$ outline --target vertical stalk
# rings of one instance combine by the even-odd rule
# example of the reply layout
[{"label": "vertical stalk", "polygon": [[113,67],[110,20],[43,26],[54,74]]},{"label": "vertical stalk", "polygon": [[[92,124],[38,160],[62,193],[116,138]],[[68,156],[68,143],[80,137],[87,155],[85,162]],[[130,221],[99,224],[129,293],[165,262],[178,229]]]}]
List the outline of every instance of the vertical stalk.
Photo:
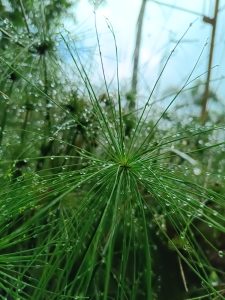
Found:
[{"label": "vertical stalk", "polygon": [[[46,112],[45,121],[46,119],[48,133],[50,134],[51,128],[51,120],[49,104],[49,100],[50,99],[46,98]],[[47,68],[46,59],[46,55],[43,56],[44,73],[44,90],[45,94],[48,94],[48,81]]]},{"label": "vertical stalk", "polygon": [[[43,158],[51,153],[52,153],[53,141],[48,141],[44,140],[41,146],[40,153],[42,157],[38,159],[36,170],[39,171],[43,168],[44,163],[45,159]],[[46,127],[46,137],[49,137],[51,132],[51,117],[49,103],[50,103],[48,98],[46,98],[46,113],[45,117]],[[46,58],[46,53],[44,53],[43,56],[43,66],[44,70],[43,71],[44,87],[44,91],[45,95],[48,95],[48,76]]]},{"label": "vertical stalk", "polygon": [[0,145],[2,144],[3,136],[4,131],[7,120],[7,112],[8,110],[8,106],[7,102],[4,106],[2,119],[0,127]]},{"label": "vertical stalk", "polygon": [[219,0],[216,0],[215,3],[214,13],[214,17],[212,19],[204,16],[203,21],[211,25],[212,27],[211,41],[210,45],[210,49],[208,65],[208,70],[206,82],[205,89],[203,96],[202,102],[202,106],[200,119],[203,124],[204,124],[207,118],[207,106],[209,95],[210,87],[210,83],[212,64],[213,60],[214,46],[216,33],[217,21],[219,5]]},{"label": "vertical stalk", "polygon": [[135,108],[135,103],[137,91],[138,77],[138,73],[139,61],[141,44],[143,27],[143,23],[145,11],[147,0],[142,0],[142,4],[140,10],[137,22],[137,32],[136,37],[134,54],[133,69],[132,81],[131,86],[132,100],[130,101],[129,108],[131,110]]},{"label": "vertical stalk", "polygon": [[26,109],[25,116],[21,131],[21,137],[20,135],[21,141],[21,145],[24,141],[25,133],[27,125],[29,119],[29,115],[30,111],[28,105],[29,107],[29,103],[27,101],[26,105]]},{"label": "vertical stalk", "polygon": [[[7,122],[8,112],[8,105],[9,107],[8,103],[5,103],[2,116],[2,120],[0,126],[0,145],[2,144],[3,136],[5,127]],[[12,82],[10,87],[9,90],[9,96],[11,96],[12,90],[14,83],[15,82]]]},{"label": "vertical stalk", "polygon": [[28,33],[29,36],[30,34],[30,32],[28,24],[25,10],[22,0],[19,0],[19,4],[23,15],[25,26]]}]

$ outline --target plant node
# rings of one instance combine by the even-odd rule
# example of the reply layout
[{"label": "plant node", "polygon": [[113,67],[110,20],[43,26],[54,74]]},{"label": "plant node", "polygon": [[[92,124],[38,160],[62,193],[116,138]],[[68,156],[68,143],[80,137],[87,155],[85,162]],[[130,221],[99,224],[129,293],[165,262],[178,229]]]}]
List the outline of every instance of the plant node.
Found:
[{"label": "plant node", "polygon": [[43,55],[45,55],[47,51],[50,51],[53,47],[53,43],[50,41],[45,40],[45,41],[42,42],[36,45],[35,44],[35,48],[38,54],[42,56]]},{"label": "plant node", "polygon": [[120,167],[124,169],[130,169],[131,167],[129,164],[129,162],[127,158],[124,158],[120,160],[119,163]]}]

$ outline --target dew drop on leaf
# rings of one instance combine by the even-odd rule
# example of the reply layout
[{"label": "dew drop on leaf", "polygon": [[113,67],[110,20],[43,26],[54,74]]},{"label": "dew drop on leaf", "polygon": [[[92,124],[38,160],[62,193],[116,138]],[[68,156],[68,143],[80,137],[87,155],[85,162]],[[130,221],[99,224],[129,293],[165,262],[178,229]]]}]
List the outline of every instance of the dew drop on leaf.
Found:
[{"label": "dew drop on leaf", "polygon": [[194,175],[198,175],[197,176],[201,174],[201,169],[197,167],[196,166],[193,170]]},{"label": "dew drop on leaf", "polygon": [[219,250],[218,253],[219,257],[222,258],[224,257],[224,252],[221,250]]}]

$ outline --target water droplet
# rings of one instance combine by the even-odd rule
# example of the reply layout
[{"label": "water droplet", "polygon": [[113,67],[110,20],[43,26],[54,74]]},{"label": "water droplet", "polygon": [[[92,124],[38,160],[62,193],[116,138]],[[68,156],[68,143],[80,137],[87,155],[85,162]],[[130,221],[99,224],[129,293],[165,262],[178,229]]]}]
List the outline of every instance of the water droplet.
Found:
[{"label": "water droplet", "polygon": [[198,176],[199,175],[201,174],[201,169],[197,167],[196,166],[193,170],[193,173]]},{"label": "water droplet", "polygon": [[2,95],[2,99],[0,96],[0,99],[7,100],[10,98],[4,93],[0,91],[0,95]]},{"label": "water droplet", "polygon": [[224,252],[221,250],[219,250],[218,253],[219,257],[222,258],[224,257]]}]

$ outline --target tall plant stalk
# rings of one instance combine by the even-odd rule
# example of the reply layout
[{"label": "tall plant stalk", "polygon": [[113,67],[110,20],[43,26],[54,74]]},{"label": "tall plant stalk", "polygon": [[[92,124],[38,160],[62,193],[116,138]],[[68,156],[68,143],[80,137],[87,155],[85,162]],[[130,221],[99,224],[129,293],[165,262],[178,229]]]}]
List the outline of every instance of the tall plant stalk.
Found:
[{"label": "tall plant stalk", "polygon": [[[2,119],[0,125],[0,146],[1,146],[4,134],[4,130],[7,124],[8,112],[8,110],[9,106],[7,102],[6,102],[3,107]],[[13,89],[14,81],[12,81],[12,82],[9,89],[8,95],[10,98]]]},{"label": "tall plant stalk", "polygon": [[146,7],[147,0],[142,0],[142,2],[138,18],[137,23],[137,30],[135,43],[135,47],[133,61],[133,70],[132,75],[131,88],[132,98],[129,104],[129,109],[132,110],[135,108],[136,96],[137,92],[138,78],[138,72],[140,56],[141,43],[142,39],[143,26],[144,18]]},{"label": "tall plant stalk", "polygon": [[215,3],[214,12],[214,16],[212,19],[207,17],[204,17],[203,20],[207,23],[209,23],[212,27],[211,40],[210,44],[210,48],[208,64],[208,69],[206,81],[205,88],[202,100],[201,116],[200,117],[202,123],[204,124],[207,119],[207,105],[209,96],[210,88],[210,83],[212,66],[213,60],[214,48],[217,25],[217,21],[219,8],[219,0],[216,0]]}]

